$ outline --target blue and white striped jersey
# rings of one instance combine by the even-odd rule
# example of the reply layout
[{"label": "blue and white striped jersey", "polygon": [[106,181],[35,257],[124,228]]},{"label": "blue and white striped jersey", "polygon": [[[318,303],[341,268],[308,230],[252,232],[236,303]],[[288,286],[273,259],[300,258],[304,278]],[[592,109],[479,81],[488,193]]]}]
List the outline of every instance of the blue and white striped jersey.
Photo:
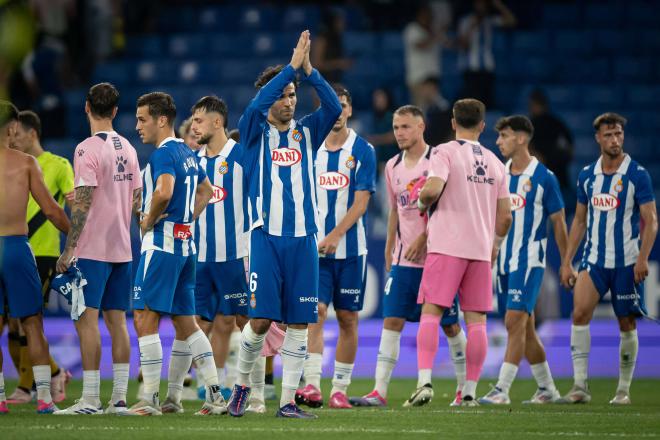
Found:
[{"label": "blue and white striped jersey", "polygon": [[244,177],[243,168],[240,163],[243,153],[242,146],[234,141],[229,139],[219,155],[212,157],[207,156],[207,151],[205,146],[198,151],[197,160],[209,179],[214,189],[213,196],[207,207],[201,214],[195,223],[195,241],[197,248],[199,262],[225,262],[245,257],[248,253],[247,214],[247,199],[244,195]]},{"label": "blue and white striped jersey", "polygon": [[522,270],[528,271],[535,267],[545,267],[545,260],[547,241],[547,218],[565,207],[557,179],[553,173],[536,159],[533,159],[521,175],[512,175],[510,171],[512,161],[507,161],[505,168],[510,196],[513,221],[510,229],[500,249],[497,262],[498,274],[503,275]]},{"label": "blue and white striped jersey", "polygon": [[252,222],[250,230],[261,226],[270,235],[297,237],[311,235],[317,232],[317,212],[314,163],[317,151],[341,113],[341,107],[335,92],[315,69],[306,79],[315,89],[321,102],[320,108],[299,120],[292,120],[288,130],[280,132],[267,121],[268,109],[280,98],[285,87],[295,80],[296,72],[291,65],[287,65],[280,73],[260,89],[239,120],[239,130],[244,150],[244,160]]},{"label": "blue and white striped jersey", "polygon": [[143,197],[142,212],[148,213],[151,207],[152,197],[158,178],[164,174],[171,174],[175,179],[173,194],[164,213],[166,217],[158,221],[143,237],[141,251],[158,250],[177,255],[186,256],[196,254],[192,228],[196,189],[198,184],[206,178],[206,172],[199,166],[193,151],[180,139],[169,137],[164,140],[150,156],[149,161],[142,174],[143,182]]},{"label": "blue and white striped jersey", "polygon": [[577,199],[579,203],[587,205],[587,223],[586,242],[583,255],[583,263],[588,263],[605,268],[620,268],[635,264],[639,251],[640,229],[640,206],[655,200],[650,177],[646,169],[627,155],[618,169],[613,175],[604,174],[602,170],[602,157],[595,162],[583,168],[578,177]]},{"label": "blue and white striped jersey", "polygon": [[[316,161],[317,184],[316,189],[318,204],[319,225],[318,240],[320,241],[339,224],[353,204],[356,191],[368,191],[372,194],[375,190],[376,160],[374,148],[350,128],[349,135],[341,149],[331,152],[327,150],[324,143],[318,151]],[[366,227],[366,213],[354,224],[340,240],[335,254],[326,255],[326,258],[344,259],[350,257],[367,254]]]}]

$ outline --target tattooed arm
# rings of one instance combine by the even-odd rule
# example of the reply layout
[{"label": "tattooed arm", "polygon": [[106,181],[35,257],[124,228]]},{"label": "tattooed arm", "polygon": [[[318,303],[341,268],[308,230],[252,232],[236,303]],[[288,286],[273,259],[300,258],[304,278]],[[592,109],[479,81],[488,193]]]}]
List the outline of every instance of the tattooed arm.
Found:
[{"label": "tattooed arm", "polygon": [[140,216],[141,212],[142,198],[142,188],[138,188],[133,191],[132,209],[132,213],[137,217],[138,223],[139,224],[141,219]]},{"label": "tattooed arm", "polygon": [[89,186],[83,186],[75,188],[75,197],[71,211],[71,227],[67,237],[65,248],[57,263],[57,271],[61,273],[66,271],[71,264],[74,255],[74,251],[77,246],[80,236],[84,228],[93,197],[95,187]]}]

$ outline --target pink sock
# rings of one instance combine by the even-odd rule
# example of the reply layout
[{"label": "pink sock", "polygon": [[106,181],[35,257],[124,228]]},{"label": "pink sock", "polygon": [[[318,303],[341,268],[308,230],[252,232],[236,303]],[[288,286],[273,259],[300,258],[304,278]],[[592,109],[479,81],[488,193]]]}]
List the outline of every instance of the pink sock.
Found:
[{"label": "pink sock", "polygon": [[478,381],[485,361],[488,348],[488,342],[486,330],[486,323],[473,323],[467,325],[466,365],[466,380],[476,382]]},{"label": "pink sock", "polygon": [[435,356],[438,348],[439,338],[439,325],[441,317],[430,314],[422,314],[421,317],[417,335],[417,347],[418,369],[432,369]]}]

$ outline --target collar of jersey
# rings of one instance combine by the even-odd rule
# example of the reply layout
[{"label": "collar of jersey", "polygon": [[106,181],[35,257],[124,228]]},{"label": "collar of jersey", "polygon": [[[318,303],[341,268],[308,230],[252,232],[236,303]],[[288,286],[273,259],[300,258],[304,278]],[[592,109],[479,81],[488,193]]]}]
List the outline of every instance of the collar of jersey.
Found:
[{"label": "collar of jersey", "polygon": [[[415,165],[415,167],[425,158],[426,158],[428,154],[431,147],[427,144],[426,145],[425,150],[422,156],[420,156],[420,157]],[[401,158],[404,162],[405,161],[406,153],[406,151],[403,151],[402,154]]]},{"label": "collar of jersey", "polygon": [[[629,166],[631,159],[629,155],[625,153],[625,158],[617,170],[614,174],[625,174]],[[601,174],[605,174],[602,169],[602,155],[596,163],[594,169],[594,175]]]},{"label": "collar of jersey", "polygon": [[158,148],[162,147],[162,146],[168,142],[172,141],[177,142],[184,142],[183,139],[181,139],[173,137],[170,136],[163,140],[157,147]]},{"label": "collar of jersey", "polygon": [[478,141],[469,140],[465,139],[456,139],[457,142],[464,142],[469,143],[473,145],[477,145],[481,146],[480,142]]},{"label": "collar of jersey", "polygon": [[[349,128],[349,134],[343,145],[339,148],[344,150],[349,151],[351,150],[357,136],[356,132],[351,128]],[[326,142],[324,141],[321,146],[319,150],[329,151],[326,147]]]},{"label": "collar of jersey", "polygon": [[[533,175],[539,162],[537,158],[533,156],[532,155],[532,159],[528,165],[525,169],[520,175],[524,175],[531,176]],[[507,174],[511,174],[510,169],[512,164],[512,160],[510,158],[505,165],[505,169]]]},{"label": "collar of jersey", "polygon": [[206,157],[210,158],[215,157],[219,157],[228,158],[236,144],[237,144],[234,140],[229,138],[221,151],[222,152],[215,156],[209,156],[206,154],[207,146],[205,146],[198,151],[197,155],[200,157]]}]

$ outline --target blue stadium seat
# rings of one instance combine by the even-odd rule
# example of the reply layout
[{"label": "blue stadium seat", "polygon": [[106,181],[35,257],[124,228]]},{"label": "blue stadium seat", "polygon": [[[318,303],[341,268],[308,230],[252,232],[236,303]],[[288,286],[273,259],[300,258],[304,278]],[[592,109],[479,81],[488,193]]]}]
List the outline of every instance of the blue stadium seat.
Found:
[{"label": "blue stadium seat", "polygon": [[355,32],[351,31],[344,34],[344,47],[349,56],[355,56],[372,53],[376,50],[376,38],[372,33],[364,32]]},{"label": "blue stadium seat", "polygon": [[156,83],[165,84],[173,84],[177,82],[177,64],[169,60],[165,61],[157,60],[148,60],[139,62],[134,65],[134,71],[132,80],[145,85],[151,85]]},{"label": "blue stadium seat", "polygon": [[591,51],[593,47],[592,35],[591,31],[565,30],[554,33],[554,46],[559,56],[562,56],[566,53],[586,53]]},{"label": "blue stadium seat", "polygon": [[544,31],[519,31],[512,34],[512,41],[511,48],[513,51],[520,52],[532,53],[536,54],[544,50],[544,48],[549,48],[550,42],[549,34]]},{"label": "blue stadium seat", "polygon": [[542,23],[545,28],[553,29],[560,28],[570,28],[577,27],[581,18],[581,12],[579,6],[575,4],[559,4],[547,3],[543,5]]},{"label": "blue stadium seat", "polygon": [[613,63],[614,69],[614,76],[616,79],[627,80],[643,80],[649,77],[652,71],[652,67],[651,58],[629,57],[625,57],[619,59]]},{"label": "blue stadium seat", "polygon": [[623,31],[611,29],[598,29],[592,31],[592,39],[595,49],[600,52],[609,54],[613,51],[620,51],[625,50],[629,47],[627,33]]},{"label": "blue stadium seat", "polygon": [[565,111],[560,115],[574,136],[588,136],[593,133],[592,123],[595,115],[588,111]]},{"label": "blue stadium seat", "polygon": [[561,85],[552,85],[545,88],[551,108],[563,111],[570,109],[574,110],[580,108],[581,104],[579,97],[580,88],[578,87]]},{"label": "blue stadium seat", "polygon": [[282,15],[282,29],[285,30],[309,29],[312,33],[317,29],[321,14],[318,7],[311,5],[296,5],[285,8]]},{"label": "blue stadium seat", "polygon": [[512,63],[510,75],[515,78],[519,78],[534,82],[541,82],[552,79],[555,75],[556,66],[549,62],[546,57],[539,55],[531,55],[518,58],[511,58]]},{"label": "blue stadium seat", "polygon": [[660,102],[660,86],[631,85],[627,87],[626,101],[629,106],[633,108],[657,109],[658,102]]},{"label": "blue stadium seat", "polygon": [[404,51],[404,44],[401,32],[383,32],[379,35],[380,45],[380,51],[386,55],[384,56],[396,56],[400,55],[402,58]]},{"label": "blue stadium seat", "polygon": [[585,109],[595,108],[600,109],[607,108],[612,109],[615,107],[622,107],[624,100],[624,85],[618,85],[612,84],[610,85],[602,85],[586,86],[581,89],[580,95]]},{"label": "blue stadium seat", "polygon": [[242,28],[248,30],[256,30],[261,32],[268,31],[277,31],[282,30],[279,25],[280,21],[280,9],[263,5],[257,6],[246,6],[241,10],[239,20]]},{"label": "blue stadium seat", "polygon": [[599,147],[594,138],[593,133],[592,135],[578,136],[575,137],[574,148],[574,161],[579,164],[585,164],[591,161],[596,160],[599,155]]},{"label": "blue stadium seat", "polygon": [[133,80],[133,76],[132,67],[134,63],[130,62],[111,62],[98,65],[95,69],[92,79],[92,83],[106,82],[110,82],[114,84],[118,87],[128,83]]},{"label": "blue stadium seat", "polygon": [[633,27],[641,25],[646,25],[657,26],[657,3],[652,1],[648,2],[629,2],[626,6],[626,18],[627,24]]},{"label": "blue stadium seat", "polygon": [[584,14],[584,22],[587,28],[617,28],[621,25],[624,11],[623,4],[620,2],[608,2],[606,5],[601,2],[596,2],[585,5]]},{"label": "blue stadium seat", "polygon": [[168,40],[167,45],[168,54],[172,57],[181,57],[204,56],[208,51],[207,41],[203,34],[177,34],[175,35],[171,35]]},{"label": "blue stadium seat", "polygon": [[164,43],[162,37],[155,35],[149,35],[147,36],[143,36],[129,37],[124,53],[130,57],[142,58],[143,57],[154,57],[162,55],[164,48]]}]

